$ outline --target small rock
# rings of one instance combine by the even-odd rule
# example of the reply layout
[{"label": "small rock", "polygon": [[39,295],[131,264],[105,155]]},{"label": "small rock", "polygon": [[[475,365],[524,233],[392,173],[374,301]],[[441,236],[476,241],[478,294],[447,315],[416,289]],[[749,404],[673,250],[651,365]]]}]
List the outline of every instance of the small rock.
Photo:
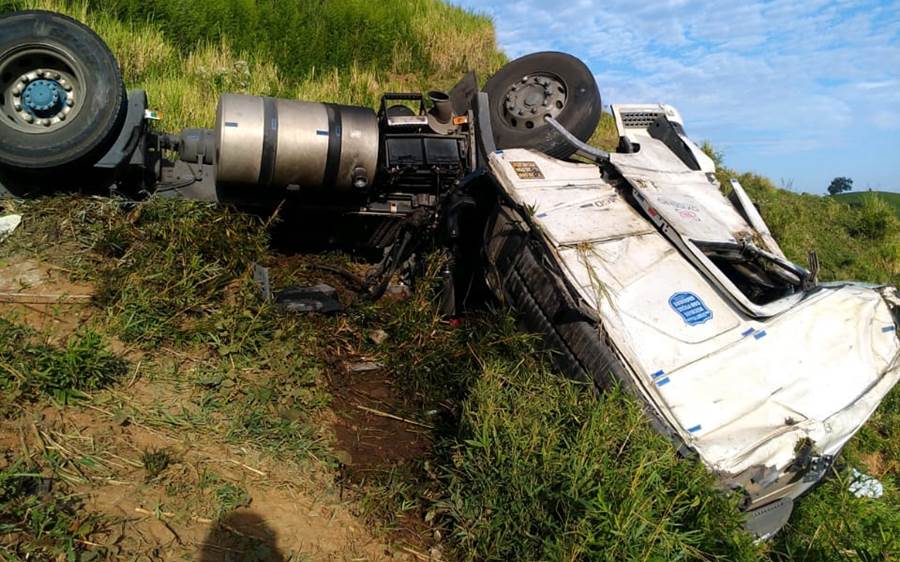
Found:
[{"label": "small rock", "polygon": [[361,361],[359,362],[350,363],[346,364],[348,372],[353,373],[359,373],[375,371],[383,368],[383,365],[377,362],[371,361]]},{"label": "small rock", "polygon": [[351,466],[353,463],[352,455],[348,452],[344,450],[334,450],[333,455],[337,461],[346,466]]},{"label": "small rock", "polygon": [[14,231],[19,225],[22,219],[21,215],[16,214],[6,215],[7,216],[0,217],[0,241],[1,241]]},{"label": "small rock", "polygon": [[372,331],[369,335],[370,340],[377,345],[381,345],[388,338],[388,334],[383,330],[377,329]]}]

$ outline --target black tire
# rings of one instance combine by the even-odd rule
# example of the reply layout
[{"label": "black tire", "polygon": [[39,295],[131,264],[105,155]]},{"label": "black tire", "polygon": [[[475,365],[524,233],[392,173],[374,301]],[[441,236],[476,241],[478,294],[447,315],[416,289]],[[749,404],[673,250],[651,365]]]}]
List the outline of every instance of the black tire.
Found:
[{"label": "black tire", "polygon": [[542,336],[544,347],[552,352],[553,361],[564,374],[573,379],[593,382],[599,391],[609,389],[616,381],[630,385],[625,369],[615,352],[607,343],[603,326],[580,313],[579,299],[573,295],[561,276],[553,271],[538,242],[522,226],[526,223],[519,214],[501,205],[491,219],[485,249],[492,285],[504,302],[519,312],[521,319],[528,330]]},{"label": "black tire", "polygon": [[[617,385],[639,398],[641,394],[634,384],[628,370],[608,340],[608,335],[601,320],[590,318],[582,312],[580,300],[565,279],[548,250],[539,240],[521,213],[502,203],[492,214],[487,226],[484,248],[489,282],[494,293],[503,302],[517,311],[522,322],[529,331],[541,335],[544,347],[552,353],[553,362],[562,373],[570,378],[592,383],[597,391],[602,393]],[[684,443],[646,401],[641,401],[653,427],[662,434],[670,438],[682,454],[690,454]]]},{"label": "black tire", "polygon": [[[127,100],[124,85],[116,59],[101,38],[80,22],[61,14],[38,10],[14,12],[0,17],[0,167],[14,174],[18,171],[31,176],[37,173],[68,171],[92,166],[108,151],[120,132],[127,110]],[[62,82],[51,82],[60,87],[68,75],[69,93],[60,92],[63,97],[51,111],[62,108],[46,122],[54,122],[43,130],[25,123],[26,111],[15,107],[16,101],[20,106],[24,97],[14,99],[11,93],[18,82],[17,72],[23,75],[40,67],[63,72]],[[57,118],[67,110],[68,102],[72,103],[63,119]]]},{"label": "black tire", "polygon": [[[550,114],[580,140],[587,141],[595,131],[601,117],[602,105],[598,88],[592,73],[582,61],[566,53],[554,52],[539,52],[522,57],[507,64],[489,79],[484,88],[489,97],[491,123],[497,148],[533,148],[557,158],[566,158],[574,152],[574,148],[564,140],[561,135],[544,121],[544,114]],[[511,101],[507,98],[527,77],[546,76],[555,86],[559,85],[564,89],[565,100],[556,99],[548,108],[536,107],[537,113],[526,112],[524,117],[508,109]],[[516,102],[515,107],[523,110],[529,109]],[[562,105],[556,109],[552,109],[557,103]]]}]

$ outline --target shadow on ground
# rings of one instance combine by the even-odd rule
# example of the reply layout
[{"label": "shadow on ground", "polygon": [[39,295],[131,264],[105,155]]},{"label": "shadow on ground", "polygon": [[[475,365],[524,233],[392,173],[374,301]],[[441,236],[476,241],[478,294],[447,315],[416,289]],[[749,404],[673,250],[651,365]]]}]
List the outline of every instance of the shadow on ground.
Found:
[{"label": "shadow on ground", "polygon": [[260,515],[250,510],[238,510],[225,515],[212,526],[199,551],[197,561],[202,562],[286,562],[287,558],[278,548],[276,534]]}]

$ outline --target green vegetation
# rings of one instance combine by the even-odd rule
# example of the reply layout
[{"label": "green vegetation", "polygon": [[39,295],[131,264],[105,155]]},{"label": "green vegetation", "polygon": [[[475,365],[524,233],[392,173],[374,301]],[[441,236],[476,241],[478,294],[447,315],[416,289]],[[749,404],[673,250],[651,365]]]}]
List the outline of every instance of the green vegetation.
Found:
[{"label": "green vegetation", "polygon": [[[63,401],[77,391],[95,392],[91,406],[117,426],[210,440],[289,465],[334,467],[326,413],[331,397],[329,382],[344,356],[378,358],[418,410],[437,410],[429,454],[350,486],[359,507],[379,526],[429,537],[419,542],[440,547],[447,558],[465,560],[755,560],[890,560],[898,550],[900,490],[900,394],[896,388],[848,449],[833,478],[802,501],[786,530],[771,544],[756,547],[742,530],[736,497],[714,488],[712,476],[696,461],[683,459],[651,428],[636,399],[618,391],[599,397],[581,384],[557,377],[531,335],[521,333],[512,314],[501,309],[472,315],[457,329],[436,315],[431,284],[423,283],[407,301],[351,302],[347,313],[331,318],[285,316],[259,297],[249,277],[253,261],[273,266],[274,281],[282,286],[318,278],[315,263],[349,262],[344,256],[305,256],[293,263],[267,248],[272,221],[200,203],[156,200],[133,204],[75,197],[57,197],[13,204],[27,219],[0,247],[0,257],[30,256],[52,263],[95,286],[97,314],[88,327],[57,343],[18,323],[0,321],[0,390],[25,402],[52,395]],[[211,124],[218,93],[232,91],[374,105],[382,91],[448,87],[470,65],[485,77],[505,59],[497,52],[490,22],[434,0],[374,2],[352,0],[280,3],[257,1],[173,2],[28,0],[13,5],[63,10],[95,28],[117,53],[130,87],[145,87],[170,128]],[[0,558],[98,555],[86,548],[105,521],[81,508],[68,486],[117,477],[116,466],[133,466],[143,484],[158,492],[154,517],[188,520],[194,515],[215,519],[252,502],[252,486],[205,465],[188,465],[182,454],[162,447],[141,448],[132,463],[69,443],[33,452],[4,450],[0,460]],[[900,280],[900,222],[883,199],[866,200],[858,207],[843,204],[844,199],[786,193],[762,177],[721,168],[720,181],[737,176],[760,208],[789,257],[803,263],[808,250],[816,250],[823,265],[821,277],[896,283]],[[119,387],[128,364],[106,348],[113,338],[127,343],[139,356],[143,382],[154,391],[142,400],[131,386]],[[856,498],[846,490],[852,466],[874,475],[886,484],[883,499]],[[592,141],[609,149],[616,145],[613,120],[606,114]],[[367,336],[377,329],[387,332],[386,344],[377,345]]]},{"label": "green vegetation", "polygon": [[[301,458],[321,452],[321,434],[306,423],[328,400],[320,385],[321,367],[315,355],[294,353],[293,347],[316,338],[302,321],[277,314],[275,308],[263,301],[251,280],[251,263],[263,260],[268,237],[265,224],[259,218],[209,204],[155,198],[140,204],[62,196],[16,203],[16,209],[30,218],[0,247],[0,257],[35,256],[65,269],[75,278],[90,281],[95,287],[94,304],[105,312],[103,330],[148,352],[167,344],[191,351],[201,363],[189,381],[203,394],[202,408],[179,422],[190,426],[218,424],[230,440],[253,440],[264,447]],[[98,351],[100,337],[91,333],[69,345],[62,358],[44,368],[42,363],[27,366],[27,372],[36,371],[32,379],[49,393],[58,387],[37,377],[48,370],[63,378],[76,367],[85,381],[75,387],[82,390],[99,388],[98,378],[109,370],[108,359]],[[21,338],[7,337],[10,353],[21,348]],[[53,371],[57,363],[72,367],[67,371]]]},{"label": "green vegetation", "polygon": [[384,91],[417,91],[450,87],[471,67],[485,79],[506,60],[496,49],[493,27],[487,18],[473,15],[437,0],[394,0],[371,2],[364,0],[299,0],[291,3],[260,0],[216,0],[202,4],[188,0],[8,0],[12,8],[48,9],[65,13],[89,25],[108,43],[120,62],[128,87],[146,89],[152,107],[160,111],[165,128],[176,131],[184,127],[212,126],[219,93],[230,92],[376,106]]},{"label": "green vegetation", "polygon": [[852,190],[853,186],[853,179],[846,177],[835,177],[827,188],[828,193],[832,195],[836,195],[846,191]]},{"label": "green vegetation", "polygon": [[95,533],[103,530],[104,521],[96,515],[84,512],[79,498],[67,495],[65,486],[44,477],[37,468],[18,461],[0,469],[0,560],[6,561],[27,560],[88,560],[103,552],[95,550],[87,557],[83,557],[88,539]]},{"label": "green vegetation", "polygon": [[126,362],[108,350],[101,336],[90,330],[74,335],[63,345],[54,345],[42,340],[39,334],[24,325],[0,317],[0,413],[13,408],[18,402],[33,400],[42,395],[54,397],[57,401],[64,403],[79,395],[79,391],[95,391],[113,383],[124,375],[127,369]]},{"label": "green vegetation", "polygon": [[174,460],[171,452],[166,449],[153,449],[152,448],[144,451],[140,458],[146,473],[145,480],[149,482],[160,476],[161,473],[172,464]]},{"label": "green vegetation", "polygon": [[884,200],[893,208],[895,213],[900,217],[900,193],[883,191],[861,191],[857,192],[850,192],[840,194],[834,197],[842,203],[846,203],[852,206],[862,206],[866,200],[870,198],[876,198]]},{"label": "green vegetation", "polygon": [[722,156],[707,146],[707,151],[717,162],[719,170],[717,176],[724,189],[728,192],[731,178],[738,179],[759,209],[788,258],[800,264],[806,264],[808,251],[816,251],[821,264],[820,279],[825,281],[850,279],[878,283],[900,284],[900,219],[888,198],[862,197],[860,205],[844,205],[846,195],[831,197],[795,193],[778,188],[767,178],[751,173],[739,173],[723,165]]}]

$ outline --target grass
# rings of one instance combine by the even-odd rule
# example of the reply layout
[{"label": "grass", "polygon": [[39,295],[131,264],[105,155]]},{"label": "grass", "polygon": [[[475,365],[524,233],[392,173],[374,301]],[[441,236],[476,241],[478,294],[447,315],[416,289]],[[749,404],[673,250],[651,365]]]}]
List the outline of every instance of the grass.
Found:
[{"label": "grass", "polygon": [[0,560],[8,561],[25,560],[89,560],[96,559],[103,554],[103,550],[90,547],[94,534],[105,531],[106,521],[94,514],[85,512],[79,498],[68,494],[66,485],[43,475],[40,468],[17,461],[5,466],[0,463]]},{"label": "grass", "polygon": [[484,362],[483,372],[464,406],[460,434],[451,447],[446,498],[435,505],[449,524],[460,558],[472,560],[637,560],[674,558],[739,560],[754,559],[755,550],[742,530],[736,498],[715,490],[711,476],[699,464],[678,458],[671,445],[651,429],[638,403],[616,391],[598,399],[590,390],[571,382],[555,380],[545,365],[513,357],[492,357]]},{"label": "grass", "polygon": [[900,193],[881,191],[863,191],[858,192],[850,192],[839,194],[834,197],[841,202],[849,204],[851,206],[861,206],[865,204],[867,199],[873,197],[881,199],[888,203],[894,210],[895,214],[900,218]]},{"label": "grass", "polygon": [[900,218],[884,198],[863,198],[861,205],[845,205],[840,198],[795,193],[778,188],[767,178],[751,173],[739,173],[723,165],[721,156],[707,147],[708,152],[717,160],[718,168],[717,176],[722,186],[728,186],[731,178],[737,178],[757,206],[788,258],[802,265],[807,263],[807,252],[816,251],[821,265],[819,278],[824,281],[841,280],[857,280],[876,283],[900,284]]},{"label": "grass", "polygon": [[[502,309],[472,315],[457,329],[436,314],[428,282],[403,302],[357,303],[336,319],[281,316],[256,294],[247,274],[253,261],[273,262],[266,220],[199,203],[153,200],[135,205],[72,196],[12,204],[27,219],[0,248],[0,257],[33,256],[55,264],[95,286],[100,317],[88,330],[58,344],[15,323],[0,326],[0,360],[24,376],[0,372],[0,383],[27,398],[114,386],[92,402],[118,420],[185,436],[207,435],[221,443],[261,451],[280,462],[330,464],[327,426],[328,372],[343,352],[376,356],[417,403],[440,412],[431,455],[412,466],[385,469],[384,476],[357,492],[358,504],[376,523],[398,529],[414,518],[450,560],[718,559],[723,560],[888,560],[897,552],[900,397],[896,388],[844,453],[844,466],[802,502],[786,530],[770,545],[754,546],[742,530],[736,497],[717,489],[703,466],[682,458],[649,426],[637,402],[621,391],[598,397],[581,385],[556,377],[531,335],[520,333],[514,316]],[[468,66],[485,76],[502,63],[489,21],[433,0],[373,2],[349,1],[275,3],[218,0],[205,4],[153,1],[77,2],[30,0],[13,5],[63,10],[94,27],[116,52],[130,87],[146,88],[167,129],[211,125],[217,94],[228,91],[374,105],[382,91],[448,87]],[[900,268],[897,218],[880,199],[853,208],[836,199],[780,191],[765,178],[722,168],[719,180],[740,177],[790,258],[803,263],[810,248],[819,253],[822,279],[852,278],[897,284]],[[102,521],[84,513],[62,485],[45,494],[47,478],[63,475],[80,482],[74,455],[38,465],[27,458],[0,465],[0,555],[9,557],[79,555]],[[166,501],[176,506],[198,499],[204,515],[216,519],[251,501],[247,487],[210,470],[187,470],[173,453],[152,447],[141,452],[141,475],[166,488]],[[148,383],[179,398],[150,404],[135,400],[128,388],[115,388],[125,365],[104,344],[115,336],[142,353]],[[846,491],[850,467],[861,468],[886,483],[882,499],[856,498]],[[605,114],[592,142],[611,150],[616,144],[613,119]],[[297,282],[310,272],[274,271],[280,283]],[[189,367],[162,359],[169,351],[189,358]],[[389,338],[378,347],[366,335],[384,329]]]},{"label": "grass", "polygon": [[55,345],[44,341],[38,333],[24,325],[0,317],[0,413],[12,410],[17,404],[32,401],[42,396],[48,396],[64,404],[79,396],[82,392],[98,390],[112,384],[124,376],[127,370],[127,361],[109,351],[102,337],[96,332],[89,330],[73,335],[62,345]]},{"label": "grass", "polygon": [[61,11],[91,26],[109,45],[121,64],[127,87],[147,90],[151,106],[161,112],[164,129],[176,131],[186,127],[212,127],[219,93],[232,92],[376,107],[384,91],[421,91],[450,87],[469,69],[477,69],[483,80],[504,63],[505,57],[497,50],[491,21],[436,0],[370,2],[363,0],[301,0],[274,4],[260,0],[216,0],[199,5],[185,0],[153,1],[109,0],[12,0],[6,4],[14,9],[29,8]]},{"label": "grass", "polygon": [[[250,265],[262,255],[268,239],[261,219],[202,203],[186,203],[158,198],[136,206],[113,200],[87,200],[75,197],[59,197],[19,203],[16,208],[29,216],[19,236],[11,238],[0,253],[8,257],[20,252],[28,252],[58,264],[80,279],[90,279],[96,286],[95,303],[105,309],[115,332],[122,340],[150,348],[164,342],[185,342],[193,337],[213,343],[225,354],[228,345],[251,345],[258,327],[250,323],[247,331],[239,331],[245,317],[231,315],[226,300],[246,299]],[[253,314],[241,306],[241,313]]]},{"label": "grass", "polygon": [[151,448],[144,451],[141,456],[141,462],[146,473],[145,477],[145,481],[149,482],[160,476],[164,470],[170,466],[175,460],[171,452],[166,448],[161,449]]}]

